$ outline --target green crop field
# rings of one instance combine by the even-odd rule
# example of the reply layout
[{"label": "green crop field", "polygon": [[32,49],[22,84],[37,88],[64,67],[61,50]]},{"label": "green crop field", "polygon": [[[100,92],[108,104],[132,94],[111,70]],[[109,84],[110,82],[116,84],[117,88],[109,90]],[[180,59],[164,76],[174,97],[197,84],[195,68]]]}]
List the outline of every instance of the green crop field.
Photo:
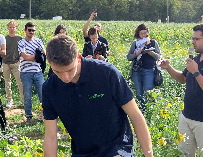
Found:
[{"label": "green crop field", "polygon": [[[148,92],[149,99],[156,98],[156,103],[149,101],[146,108],[145,116],[151,135],[152,139],[154,154],[155,157],[176,157],[179,153],[177,149],[178,145],[178,142],[182,142],[185,135],[178,134],[178,121],[179,115],[184,106],[183,102],[185,89],[185,85],[179,84],[164,70],[161,71],[164,77],[164,82],[162,86],[157,87],[153,90]],[[25,119],[23,105],[20,101],[20,97],[14,77],[12,75],[12,86],[14,105],[11,109],[5,109],[8,123],[14,131],[6,136],[17,136],[17,141],[9,141],[9,142],[0,135],[0,156],[11,157],[15,156],[20,157],[24,157],[43,156],[43,151],[44,123],[37,120],[37,118],[40,112],[39,106],[40,104],[36,93],[33,89],[33,96],[32,100],[33,104],[34,124],[27,126],[25,123]],[[150,30],[150,38],[157,40],[160,46],[163,57],[169,59],[172,66],[180,71],[184,70],[186,63],[186,59],[188,56],[188,47],[192,47],[191,40],[193,31],[192,28],[197,24],[185,23],[169,23],[169,24],[145,22]],[[135,90],[129,74],[130,64],[126,56],[134,39],[133,37],[135,28],[143,22],[123,21],[100,21],[103,26],[103,31],[101,34],[108,39],[111,53],[109,57],[109,62],[115,65],[121,72],[135,93]],[[35,37],[42,39],[46,48],[47,43],[54,33],[55,29],[58,24],[64,24],[67,28],[68,35],[74,38],[77,43],[79,48],[79,52],[82,52],[84,43],[82,29],[86,21],[44,21],[33,20],[32,22],[36,24],[36,30]],[[59,131],[58,135],[59,143],[59,147],[58,156],[71,156],[71,149],[70,147],[71,139],[59,119]],[[139,157],[144,156],[135,134],[134,147],[134,156]],[[18,20],[18,27],[17,34],[21,35],[25,38],[24,25],[29,21],[23,20]],[[4,80],[2,79],[0,86],[0,97],[5,107],[7,100],[4,88]],[[8,33],[7,26],[8,20],[0,20],[0,34],[7,35]],[[47,63],[47,67],[44,76],[46,80],[49,67]],[[92,26],[95,21],[92,21]]]}]

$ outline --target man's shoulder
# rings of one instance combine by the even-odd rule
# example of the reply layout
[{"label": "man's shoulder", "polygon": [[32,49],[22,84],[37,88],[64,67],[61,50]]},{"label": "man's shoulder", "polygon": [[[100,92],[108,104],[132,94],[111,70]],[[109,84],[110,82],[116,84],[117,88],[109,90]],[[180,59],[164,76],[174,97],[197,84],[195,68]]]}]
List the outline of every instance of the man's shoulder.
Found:
[{"label": "man's shoulder", "polygon": [[51,92],[53,88],[54,89],[55,88],[54,83],[56,81],[56,77],[58,77],[54,74],[52,74],[43,84],[43,89],[47,91],[47,92]]},{"label": "man's shoulder", "polygon": [[0,35],[0,39],[4,39],[5,38],[1,33]]},{"label": "man's shoulder", "polygon": [[84,63],[86,69],[88,69],[88,70],[92,76],[94,75],[95,77],[95,74],[100,75],[103,77],[104,75],[106,76],[110,75],[111,71],[118,71],[116,67],[112,64],[111,63],[100,60],[94,59],[86,59]]}]

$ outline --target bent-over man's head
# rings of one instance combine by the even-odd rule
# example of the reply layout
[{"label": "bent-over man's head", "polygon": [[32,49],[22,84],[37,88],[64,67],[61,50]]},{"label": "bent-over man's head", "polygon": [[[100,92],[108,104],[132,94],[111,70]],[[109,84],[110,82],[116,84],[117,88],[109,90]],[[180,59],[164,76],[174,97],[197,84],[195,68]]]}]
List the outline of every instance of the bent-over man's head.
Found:
[{"label": "bent-over man's head", "polygon": [[73,82],[71,83],[76,83],[79,78],[80,74],[81,64],[79,64],[81,60],[80,57],[82,56],[78,54],[78,48],[76,44],[75,40],[70,37],[66,35],[58,35],[56,36],[55,36],[48,42],[46,50],[47,58],[50,64],[53,71],[58,77],[60,79],[64,82],[66,83]]},{"label": "bent-over man's head", "polygon": [[74,39],[69,36],[65,35],[60,35],[56,36],[53,36],[55,37],[51,38],[47,45],[46,51],[47,57],[48,60],[51,65],[53,63],[61,66],[66,66],[72,63],[78,56],[78,48],[76,43]]}]

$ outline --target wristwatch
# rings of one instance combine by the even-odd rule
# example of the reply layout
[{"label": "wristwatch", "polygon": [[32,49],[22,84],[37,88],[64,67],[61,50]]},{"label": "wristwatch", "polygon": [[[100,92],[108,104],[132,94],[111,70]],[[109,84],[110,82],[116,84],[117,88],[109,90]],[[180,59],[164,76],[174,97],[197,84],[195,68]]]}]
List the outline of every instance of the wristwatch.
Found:
[{"label": "wristwatch", "polygon": [[193,77],[196,77],[200,75],[200,72],[195,72],[193,75]]}]

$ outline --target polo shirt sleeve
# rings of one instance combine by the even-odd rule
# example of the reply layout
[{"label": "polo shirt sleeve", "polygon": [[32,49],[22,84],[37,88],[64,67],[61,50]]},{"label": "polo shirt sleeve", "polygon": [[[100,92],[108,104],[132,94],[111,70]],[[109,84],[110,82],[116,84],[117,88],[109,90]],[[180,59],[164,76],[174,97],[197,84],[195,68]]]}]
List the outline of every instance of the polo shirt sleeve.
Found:
[{"label": "polo shirt sleeve", "polygon": [[58,116],[55,110],[54,109],[51,99],[51,96],[49,92],[48,91],[52,92],[51,91],[51,89],[50,91],[46,82],[43,84],[42,93],[42,103],[43,111],[44,119],[47,120],[53,120],[57,119]]},{"label": "polo shirt sleeve", "polygon": [[113,99],[118,106],[120,107],[126,104],[134,98],[134,95],[131,89],[122,75],[118,70],[119,69],[116,69],[112,64],[113,68],[111,71],[110,76],[110,84],[111,92]]}]

